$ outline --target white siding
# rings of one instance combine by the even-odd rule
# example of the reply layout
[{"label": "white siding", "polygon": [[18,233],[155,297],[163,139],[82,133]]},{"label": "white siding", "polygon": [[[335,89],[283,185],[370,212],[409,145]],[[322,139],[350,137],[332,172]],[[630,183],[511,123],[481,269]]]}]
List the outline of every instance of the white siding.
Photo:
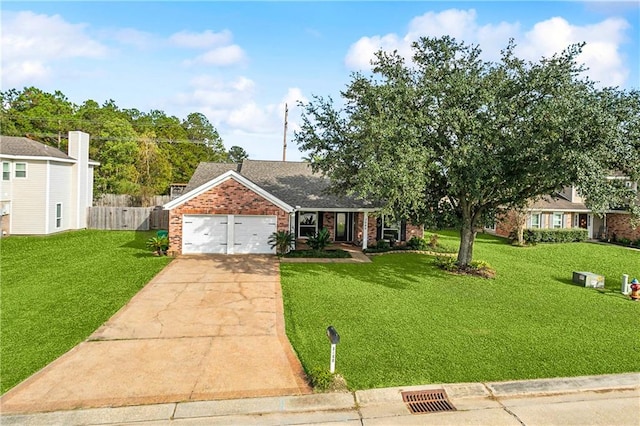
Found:
[{"label": "white siding", "polygon": [[[72,188],[72,168],[70,164],[51,162],[50,165],[49,178],[48,217],[48,229],[46,233],[53,233],[75,228],[75,217],[76,211],[74,195],[75,192]],[[62,203],[62,223],[60,228],[56,228],[56,204]]]},{"label": "white siding", "polygon": [[27,163],[27,178],[15,179],[15,173],[12,174],[12,186],[13,194],[11,217],[11,234],[46,234],[45,219],[46,199],[47,161],[18,161]]},{"label": "white siding", "polygon": [[2,163],[8,163],[10,167],[10,180],[6,181],[2,180],[2,178],[0,175],[0,201],[10,201],[12,198],[12,186],[14,169],[13,162],[14,161],[2,159],[0,162],[0,167],[2,167]]}]

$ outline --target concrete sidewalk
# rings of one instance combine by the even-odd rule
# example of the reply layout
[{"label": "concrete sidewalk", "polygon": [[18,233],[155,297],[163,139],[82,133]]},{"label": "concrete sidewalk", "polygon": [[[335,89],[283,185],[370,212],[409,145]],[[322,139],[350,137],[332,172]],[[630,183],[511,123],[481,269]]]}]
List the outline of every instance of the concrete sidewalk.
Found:
[{"label": "concrete sidewalk", "polygon": [[[640,421],[640,373],[507,382],[433,385],[366,390],[349,393],[336,393],[213,401],[189,402],[129,407],[80,410],[24,415],[8,415],[1,418],[2,425],[108,425],[113,424],[158,425],[295,425],[313,424],[336,425],[557,425],[639,425]],[[444,389],[456,411],[421,414],[411,414],[403,402],[400,392],[427,389]]]},{"label": "concrete sidewalk", "polygon": [[278,260],[273,256],[183,256],[174,260],[92,336],[2,396],[0,402],[3,413],[27,413],[95,407],[108,407],[233,398],[306,394],[311,392],[300,364],[285,334]]}]

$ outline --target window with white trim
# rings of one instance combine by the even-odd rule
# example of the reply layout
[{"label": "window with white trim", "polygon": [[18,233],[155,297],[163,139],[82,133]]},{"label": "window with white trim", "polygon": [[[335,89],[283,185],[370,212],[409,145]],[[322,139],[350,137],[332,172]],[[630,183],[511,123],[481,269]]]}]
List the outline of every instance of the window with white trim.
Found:
[{"label": "window with white trim", "polygon": [[564,213],[554,212],[552,216],[552,227],[555,228],[564,228]]},{"label": "window with white trim", "polygon": [[27,176],[27,164],[25,163],[15,163],[15,178],[26,178]]},{"label": "window with white trim", "polygon": [[318,212],[299,212],[298,225],[298,237],[304,238],[315,235],[317,233],[318,219]]},{"label": "window with white trim", "polygon": [[381,234],[383,240],[393,240],[397,241],[400,240],[400,229],[401,225],[399,221],[393,221],[391,218],[383,216],[382,221],[382,227]]},{"label": "window with white trim", "polygon": [[61,228],[62,224],[62,203],[56,203],[56,228]]},{"label": "window with white trim", "polygon": [[541,213],[533,213],[530,215],[530,219],[529,228],[540,228],[541,226]]},{"label": "window with white trim", "polygon": [[8,162],[3,162],[2,165],[2,180],[4,181],[8,181],[10,180],[11,172],[10,163]]}]

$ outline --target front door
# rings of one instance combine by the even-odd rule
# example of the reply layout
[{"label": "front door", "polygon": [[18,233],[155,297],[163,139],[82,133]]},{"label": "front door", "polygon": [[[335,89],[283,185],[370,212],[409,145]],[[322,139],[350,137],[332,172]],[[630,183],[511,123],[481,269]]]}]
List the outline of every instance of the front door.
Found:
[{"label": "front door", "polygon": [[578,225],[579,227],[584,229],[588,229],[588,214],[579,214],[578,219]]},{"label": "front door", "polygon": [[337,212],[335,218],[335,241],[353,241],[353,213],[348,212]]}]

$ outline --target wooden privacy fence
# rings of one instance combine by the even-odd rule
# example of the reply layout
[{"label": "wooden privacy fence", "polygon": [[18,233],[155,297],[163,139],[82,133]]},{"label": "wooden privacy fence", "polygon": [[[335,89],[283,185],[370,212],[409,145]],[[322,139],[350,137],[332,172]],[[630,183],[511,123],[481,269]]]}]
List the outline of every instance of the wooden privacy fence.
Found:
[{"label": "wooden privacy fence", "polygon": [[[126,207],[143,206],[141,198],[125,194],[102,194],[93,201],[94,206],[105,207]],[[146,200],[148,206],[160,206],[172,200],[171,196],[167,195],[155,195]]]},{"label": "wooden privacy fence", "polygon": [[169,212],[157,207],[97,207],[88,207],[88,228],[93,229],[120,230],[134,230],[141,231],[157,229],[168,229],[169,216]]}]

